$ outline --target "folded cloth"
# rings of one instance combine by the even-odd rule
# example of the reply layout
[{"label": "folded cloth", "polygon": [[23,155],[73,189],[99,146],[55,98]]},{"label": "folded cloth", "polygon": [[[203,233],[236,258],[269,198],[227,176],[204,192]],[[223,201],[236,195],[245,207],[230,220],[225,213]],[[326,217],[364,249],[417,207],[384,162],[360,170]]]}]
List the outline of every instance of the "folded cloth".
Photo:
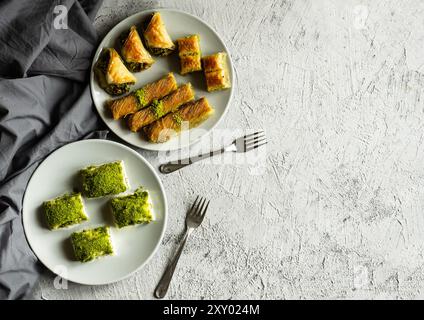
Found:
[{"label": "folded cloth", "polygon": [[95,112],[87,83],[91,59],[97,43],[96,33],[92,21],[101,4],[99,0],[78,1],[74,0],[62,1],[40,0],[24,1],[17,0],[0,2],[0,299],[18,299],[25,298],[30,294],[42,268],[26,242],[21,219],[22,199],[28,180],[39,163],[50,153],[59,147],[73,141],[85,138],[105,138],[107,133]]}]

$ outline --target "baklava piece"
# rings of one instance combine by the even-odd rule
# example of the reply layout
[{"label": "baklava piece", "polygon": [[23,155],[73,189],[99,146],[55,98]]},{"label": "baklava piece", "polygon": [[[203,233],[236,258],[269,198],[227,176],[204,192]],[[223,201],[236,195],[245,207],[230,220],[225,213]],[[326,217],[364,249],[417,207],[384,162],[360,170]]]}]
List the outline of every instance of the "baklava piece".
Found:
[{"label": "baklava piece", "polygon": [[200,39],[199,35],[192,35],[187,37],[181,38],[176,40],[178,47],[180,63],[181,71],[179,72],[183,75],[194,72],[202,70],[201,60]]},{"label": "baklava piece", "polygon": [[111,206],[113,215],[117,226],[121,228],[128,226],[140,224],[145,224],[153,221],[152,206],[150,198],[149,193],[142,188],[139,188],[132,194],[111,199]]},{"label": "baklava piece", "polygon": [[132,73],[127,69],[119,55],[114,48],[106,48],[102,50],[102,51],[98,60],[95,65],[94,70],[97,79],[100,86],[109,94],[114,96],[119,95],[126,93],[130,91],[130,86],[136,82],[136,79]]},{"label": "baklava piece", "polygon": [[209,92],[219,90],[227,89],[231,87],[231,83],[229,73],[227,59],[227,53],[221,52],[213,55],[207,56],[202,58],[203,66],[206,82],[207,89]]},{"label": "baklava piece", "polygon": [[43,206],[46,220],[49,229],[53,230],[66,227],[80,223],[89,220],[85,212],[84,207],[83,201],[80,193],[72,193],[63,195],[51,200],[43,202]]},{"label": "baklava piece", "polygon": [[145,23],[146,26],[143,33],[144,38],[147,49],[154,55],[161,56],[166,56],[172,53],[175,49],[175,45],[169,35],[167,31],[164,23],[160,14],[161,13],[156,12],[149,17]]},{"label": "baklava piece", "polygon": [[125,116],[136,112],[139,110],[144,108],[149,105],[155,100],[160,99],[177,89],[177,83],[173,73],[169,73],[164,77],[154,82],[148,84],[139,89],[124,97],[113,100],[109,103],[109,108],[111,111],[112,115],[115,120],[119,119]]},{"label": "baklava piece", "polygon": [[79,170],[82,178],[82,185],[83,195],[89,198],[95,198],[122,193],[128,189],[128,185],[124,168],[123,161],[118,161],[95,166],[95,165]]},{"label": "baklava piece", "polygon": [[178,135],[181,131],[195,127],[212,115],[214,111],[213,107],[209,103],[204,97],[196,101],[190,102],[182,106],[175,112],[171,113],[147,126],[144,129],[144,133],[149,141],[155,143],[162,143],[168,141],[173,136]]},{"label": "baklava piece", "polygon": [[121,52],[122,57],[128,69],[133,72],[138,72],[146,69],[150,67],[154,62],[154,60],[147,50],[145,48],[135,26],[132,26],[129,31],[123,33],[120,38]]},{"label": "baklava piece", "polygon": [[108,227],[104,226],[96,228],[84,230],[79,232],[74,232],[71,236],[71,240],[74,251],[75,256],[78,261],[83,262],[87,262],[103,256],[110,255],[114,254],[111,239]]},{"label": "baklava piece", "polygon": [[171,93],[160,100],[155,100],[150,106],[139,111],[131,115],[128,120],[128,126],[131,131],[135,132],[139,131],[142,127],[146,126],[169,113],[175,111],[182,105],[190,101],[194,100],[194,91],[191,84],[188,83],[181,86],[176,90]]}]

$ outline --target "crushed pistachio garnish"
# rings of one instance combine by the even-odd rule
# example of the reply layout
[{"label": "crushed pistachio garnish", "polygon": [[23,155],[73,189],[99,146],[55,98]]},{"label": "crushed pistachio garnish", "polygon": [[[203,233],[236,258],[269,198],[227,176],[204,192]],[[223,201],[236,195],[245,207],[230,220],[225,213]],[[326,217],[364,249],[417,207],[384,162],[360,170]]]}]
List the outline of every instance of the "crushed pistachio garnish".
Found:
[{"label": "crushed pistachio garnish", "polygon": [[74,232],[71,236],[71,240],[75,255],[76,259],[82,262],[87,262],[95,259],[102,256],[109,255],[113,255],[113,249],[109,232],[109,227],[104,226],[93,229],[89,229],[78,232]]},{"label": "crushed pistachio garnish", "polygon": [[179,112],[175,112],[172,117],[173,117],[173,119],[178,126],[182,126],[181,125],[183,121]]},{"label": "crushed pistachio garnish", "polygon": [[149,193],[141,187],[136,190],[135,193],[128,195],[120,197],[113,198],[110,203],[115,220],[116,224],[120,228],[132,225],[147,223],[153,220],[151,204],[149,197]]},{"label": "crushed pistachio garnish", "polygon": [[97,166],[93,165],[80,170],[80,172],[82,179],[82,186],[83,194],[88,198],[95,198],[113,194],[118,194],[127,190],[128,186],[125,178],[123,164],[122,160]]},{"label": "crushed pistachio garnish", "polygon": [[141,108],[145,107],[147,103],[146,100],[145,95],[145,91],[142,87],[134,92],[134,94],[138,101],[140,108]]},{"label": "crushed pistachio garnish", "polygon": [[163,102],[162,101],[154,100],[150,107],[150,109],[154,115],[157,120],[163,116],[164,116],[163,106]]},{"label": "crushed pistachio garnish", "polygon": [[76,224],[78,224],[89,219],[85,213],[82,198],[80,193],[73,193],[71,194],[65,194],[52,200],[46,201],[43,204],[44,209],[47,223],[49,228],[52,230],[65,227]]}]

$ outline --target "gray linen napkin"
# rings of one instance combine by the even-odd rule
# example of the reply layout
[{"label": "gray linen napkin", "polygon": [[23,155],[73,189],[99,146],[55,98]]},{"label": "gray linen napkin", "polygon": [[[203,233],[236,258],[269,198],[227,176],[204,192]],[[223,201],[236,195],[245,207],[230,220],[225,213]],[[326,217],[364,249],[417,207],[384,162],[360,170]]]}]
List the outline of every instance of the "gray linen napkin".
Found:
[{"label": "gray linen napkin", "polygon": [[[21,219],[22,199],[29,178],[40,162],[52,151],[70,142],[85,138],[105,138],[107,133],[95,112],[87,83],[89,66],[97,43],[97,35],[91,22],[101,4],[101,0],[79,1],[74,0],[62,1],[40,0],[24,1],[0,1],[0,299],[16,299],[25,298],[31,291],[42,269],[27,243],[24,233]],[[62,19],[65,11],[67,19]]]}]

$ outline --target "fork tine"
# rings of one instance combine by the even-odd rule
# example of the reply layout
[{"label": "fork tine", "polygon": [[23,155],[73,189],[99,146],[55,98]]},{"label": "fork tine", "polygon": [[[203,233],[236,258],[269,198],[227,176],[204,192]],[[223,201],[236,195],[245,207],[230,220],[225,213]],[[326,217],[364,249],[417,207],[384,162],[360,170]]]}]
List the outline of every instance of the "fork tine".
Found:
[{"label": "fork tine", "polygon": [[259,131],[258,131],[254,133],[246,135],[243,137],[245,140],[249,138],[259,134],[259,133],[263,133],[265,131],[261,130]]},{"label": "fork tine", "polygon": [[260,143],[266,141],[266,139],[267,138],[263,137],[262,138],[255,140],[251,142],[249,142],[245,144],[247,148],[248,147],[252,145],[255,145]]},{"label": "fork tine", "polygon": [[265,136],[265,134],[263,133],[259,133],[259,134],[255,136],[250,138],[244,139],[244,143],[246,144],[253,141],[257,140],[261,138],[264,138]]},{"label": "fork tine", "polygon": [[247,147],[245,151],[249,151],[257,148],[267,144],[268,143],[266,140],[266,142],[259,144],[258,144],[251,146]]},{"label": "fork tine", "polygon": [[189,214],[194,214],[195,210],[194,210],[200,196],[198,195],[193,203],[193,204],[190,209],[189,212]]},{"label": "fork tine", "polygon": [[205,215],[207,211],[208,207],[210,203],[210,199],[207,203],[205,208],[202,213],[202,220]]},{"label": "fork tine", "polygon": [[204,197],[200,197],[199,202],[194,213],[192,214],[195,216],[196,216],[200,213],[199,212],[201,209],[205,200]]},{"label": "fork tine", "polygon": [[203,210],[204,205],[206,202],[206,198],[203,198],[202,196],[201,202],[200,202],[196,212],[195,214],[199,216]]}]

